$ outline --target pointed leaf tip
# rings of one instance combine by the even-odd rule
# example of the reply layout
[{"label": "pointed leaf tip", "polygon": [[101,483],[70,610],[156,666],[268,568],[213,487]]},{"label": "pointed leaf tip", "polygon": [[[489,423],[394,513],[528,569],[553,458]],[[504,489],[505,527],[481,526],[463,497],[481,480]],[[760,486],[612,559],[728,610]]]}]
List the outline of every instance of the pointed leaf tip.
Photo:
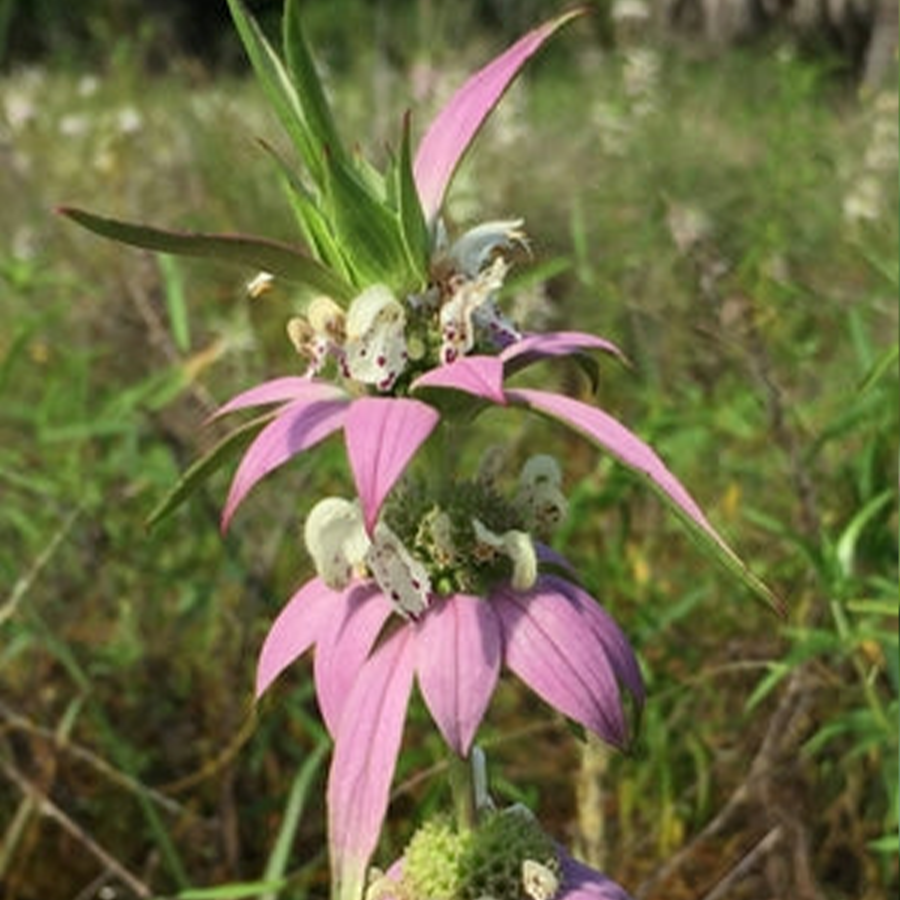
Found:
[{"label": "pointed leaf tip", "polygon": [[241,234],[215,234],[170,230],[98,215],[76,207],[65,206],[57,208],[58,213],[103,237],[133,246],[156,252],[202,258],[211,258],[264,270],[293,282],[307,285],[337,299],[350,299],[355,292],[343,279],[314,259],[291,245],[266,238]]},{"label": "pointed leaf tip", "polygon": [[579,7],[563,14],[530,31],[509,48],[468,79],[431,123],[418,149],[414,164],[415,179],[426,218],[433,220],[442,205],[444,195],[457,166],[488,116],[528,59],[537,52],[547,39],[566,23],[587,12],[587,7]]}]

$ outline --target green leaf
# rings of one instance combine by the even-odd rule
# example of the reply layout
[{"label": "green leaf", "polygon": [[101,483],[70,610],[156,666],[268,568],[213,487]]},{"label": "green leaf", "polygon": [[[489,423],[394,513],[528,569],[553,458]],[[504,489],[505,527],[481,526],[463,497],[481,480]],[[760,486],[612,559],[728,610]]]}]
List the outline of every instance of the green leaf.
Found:
[{"label": "green leaf", "polygon": [[270,413],[250,420],[229,433],[208,452],[191,464],[171,490],[160,501],[147,518],[145,523],[148,528],[154,527],[185,501],[193,493],[214,473],[247,446],[260,427],[272,419],[275,413]]},{"label": "green leaf", "polygon": [[158,263],[162,277],[166,307],[171,335],[177,349],[184,354],[190,350],[190,325],[184,287],[184,282],[181,271],[170,256],[163,255],[158,258]]},{"label": "green leaf", "polygon": [[304,114],[307,132],[320,148],[333,155],[343,155],[344,151],[319,77],[301,27],[298,0],[286,0],[283,23],[283,37],[285,56],[290,75]]},{"label": "green leaf", "polygon": [[327,194],[330,216],[338,241],[353,272],[355,284],[362,287],[377,283],[385,283],[396,291],[402,290],[414,279],[409,266],[398,217],[366,188],[358,175],[345,163],[338,159],[330,159],[328,169],[328,187]]},{"label": "green leaf", "polygon": [[843,574],[847,577],[852,576],[855,566],[856,549],[863,531],[870,522],[892,501],[894,496],[892,490],[888,490],[870,499],[856,514],[839,537],[835,550],[837,558]]},{"label": "green leaf", "polygon": [[239,234],[213,234],[172,231],[100,216],[78,208],[62,207],[58,212],[101,236],[127,244],[158,252],[195,257],[211,258],[264,270],[287,280],[317,289],[337,299],[350,299],[354,293],[352,287],[323,265],[290,245],[265,238]]},{"label": "green leaf", "polygon": [[[303,764],[297,772],[289,793],[281,825],[265,869],[264,878],[268,881],[275,881],[283,877],[287,870],[291,850],[294,845],[297,831],[313,781],[322,766],[324,758],[331,744],[330,738],[323,736],[311,754],[306,757]],[[275,893],[265,895],[264,900],[275,900]]]},{"label": "green leaf", "polygon": [[315,134],[310,131],[300,99],[296,92],[291,76],[255,21],[246,10],[241,0],[227,0],[240,37],[264,93],[314,179],[320,184],[323,179],[325,146],[317,140]]},{"label": "green leaf", "polygon": [[349,283],[351,279],[351,274],[329,223],[316,200],[280,153],[266,141],[260,139],[260,144],[277,166],[282,176],[289,201],[293,209],[305,241],[312,249],[317,258],[330,268],[337,272]]},{"label": "green leaf", "polygon": [[885,377],[890,378],[897,372],[897,363],[900,356],[900,343],[894,341],[894,344],[887,348],[875,362],[865,375],[860,385],[859,392],[863,394],[873,389],[876,385],[880,384]]},{"label": "green leaf", "polygon": [[404,242],[411,265],[424,284],[427,279],[427,271],[430,252],[430,235],[415,183],[412,166],[410,143],[410,117],[407,112],[403,124],[403,131],[397,170],[397,181],[400,221]]},{"label": "green leaf", "polygon": [[239,882],[218,886],[203,888],[192,888],[179,892],[176,896],[177,900],[245,900],[283,889],[289,883],[283,879],[278,881]]},{"label": "green leaf", "polygon": [[898,618],[898,607],[895,599],[873,599],[861,598],[848,601],[846,605],[849,610],[855,613],[862,614],[869,614]]}]

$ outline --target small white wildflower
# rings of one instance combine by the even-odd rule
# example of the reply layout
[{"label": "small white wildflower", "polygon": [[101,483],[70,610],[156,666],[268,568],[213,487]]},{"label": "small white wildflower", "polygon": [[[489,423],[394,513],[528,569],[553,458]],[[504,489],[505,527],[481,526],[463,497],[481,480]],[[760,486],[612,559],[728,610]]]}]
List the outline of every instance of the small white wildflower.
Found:
[{"label": "small white wildflower", "polygon": [[528,591],[534,584],[537,578],[537,557],[531,537],[527,533],[517,530],[510,530],[498,536],[477,519],[473,518],[472,523],[476,541],[508,556],[514,566],[510,584],[515,591]]},{"label": "small white wildflower", "polygon": [[58,125],[60,134],[64,137],[69,138],[74,138],[79,137],[87,133],[90,127],[90,121],[86,115],[79,113],[69,113],[61,118]]},{"label": "small white wildflower", "polygon": [[119,109],[116,114],[116,126],[119,132],[124,135],[130,135],[138,133],[143,128],[143,118],[139,110],[132,106],[126,106]]},{"label": "small white wildflower", "polygon": [[406,366],[407,356],[405,337],[406,317],[402,306],[386,285],[373,285],[365,290],[351,303],[346,319],[345,367],[349,376],[359,382],[376,385],[381,391],[389,389]]},{"label": "small white wildflower", "polygon": [[700,244],[709,238],[712,232],[712,223],[707,214],[697,207],[685,204],[673,202],[669,204],[666,221],[671,237],[678,251],[683,255],[687,255]]},{"label": "small white wildflower", "polygon": [[304,540],[319,575],[325,584],[332,589],[342,589],[349,583],[355,570],[365,561],[370,542],[365,530],[359,503],[335,497],[322,499],[311,511],[304,526]]},{"label": "small white wildflower", "polygon": [[317,296],[308,305],[306,317],[294,317],[287,324],[288,337],[299,354],[309,359],[309,366],[305,374],[308,378],[316,375],[321,371],[330,353],[341,356],[344,339],[344,312],[331,298],[324,296]]},{"label": "small white wildflower", "polygon": [[85,98],[93,96],[99,88],[100,82],[96,75],[88,74],[81,77],[78,81],[77,90],[79,96]]},{"label": "small white wildflower", "polygon": [[549,867],[538,861],[527,859],[522,862],[522,884],[525,894],[533,900],[551,900],[559,890],[560,884],[557,874]]},{"label": "small white wildflower", "polygon": [[641,0],[615,0],[611,12],[611,17],[614,22],[624,22],[629,21],[640,22],[644,22],[648,20],[650,16],[650,10],[647,4]]},{"label": "small white wildflower", "polygon": [[553,457],[546,455],[535,455],[527,460],[519,476],[519,485],[515,500],[516,505],[524,517],[529,527],[542,534],[549,533],[562,522],[568,511],[568,503],[561,489],[562,475],[558,463]]},{"label": "small white wildflower", "polygon": [[379,522],[376,526],[372,542],[365,559],[372,575],[384,594],[393,602],[395,608],[403,617],[415,619],[424,612],[428,605],[431,592],[430,578],[423,564],[410,553],[397,536],[386,524]]},{"label": "small white wildflower", "polygon": [[449,364],[469,352],[475,344],[476,318],[478,311],[492,300],[492,295],[502,286],[507,269],[507,263],[501,257],[497,257],[490,266],[473,279],[464,281],[441,308],[439,318],[442,339],[440,355],[442,363]]}]

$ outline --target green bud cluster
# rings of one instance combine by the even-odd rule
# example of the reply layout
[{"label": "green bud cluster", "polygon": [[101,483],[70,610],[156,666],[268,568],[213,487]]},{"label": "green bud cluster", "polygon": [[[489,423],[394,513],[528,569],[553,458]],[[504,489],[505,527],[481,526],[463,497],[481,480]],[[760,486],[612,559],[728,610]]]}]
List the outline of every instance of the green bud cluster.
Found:
[{"label": "green bud cluster", "polygon": [[539,863],[558,875],[560,866],[554,843],[541,829],[537,822],[526,810],[512,809],[487,813],[477,827],[470,831],[458,831],[445,821],[433,821],[424,825],[413,837],[404,856],[402,881],[390,892],[400,900],[483,900],[529,900],[523,881],[523,866],[529,861]]}]

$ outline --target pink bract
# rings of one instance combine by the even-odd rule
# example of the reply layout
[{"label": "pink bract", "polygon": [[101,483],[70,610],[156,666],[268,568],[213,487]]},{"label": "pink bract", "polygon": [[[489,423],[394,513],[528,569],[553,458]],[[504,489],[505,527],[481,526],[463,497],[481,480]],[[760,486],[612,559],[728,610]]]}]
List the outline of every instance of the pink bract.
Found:
[{"label": "pink bract", "polygon": [[442,735],[456,755],[467,757],[504,664],[552,707],[615,746],[624,747],[630,739],[623,704],[623,691],[640,707],[645,696],[634,653],[618,626],[581,587],[556,576],[544,575],[527,593],[501,587],[484,599],[461,594],[434,599],[418,622],[391,619],[392,604],[372,583],[356,583],[341,591],[330,589],[316,577],[297,591],[273,623],[259,656],[256,693],[263,693],[285,669],[311,648],[315,651],[314,675],[320,706],[336,745],[329,778],[329,804],[335,875],[351,896],[376,845],[389,802],[389,792],[414,679]]},{"label": "pink bract", "polygon": [[418,148],[413,167],[415,181],[426,218],[432,221],[440,209],[445,193],[457,166],[487,117],[501,98],[526,61],[564,24],[581,14],[584,10],[572,10],[534,29],[468,79],[431,123]]}]

